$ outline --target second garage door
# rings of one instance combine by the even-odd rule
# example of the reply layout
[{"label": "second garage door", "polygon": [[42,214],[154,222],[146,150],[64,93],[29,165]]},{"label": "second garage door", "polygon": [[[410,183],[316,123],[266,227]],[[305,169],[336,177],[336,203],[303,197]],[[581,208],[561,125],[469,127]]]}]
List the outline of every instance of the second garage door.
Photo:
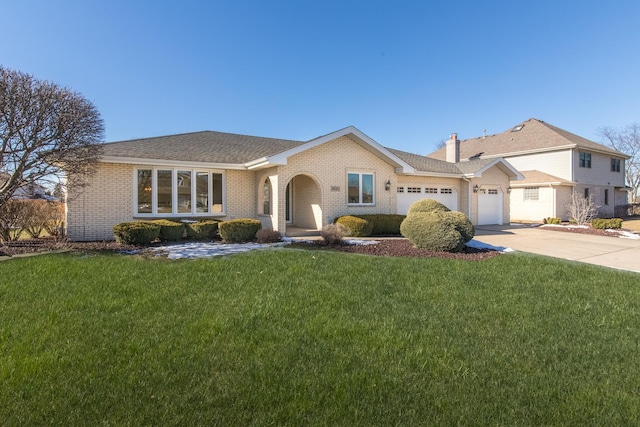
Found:
[{"label": "second garage door", "polygon": [[502,224],[503,220],[503,200],[502,193],[497,189],[481,189],[478,194],[478,225],[483,225]]}]

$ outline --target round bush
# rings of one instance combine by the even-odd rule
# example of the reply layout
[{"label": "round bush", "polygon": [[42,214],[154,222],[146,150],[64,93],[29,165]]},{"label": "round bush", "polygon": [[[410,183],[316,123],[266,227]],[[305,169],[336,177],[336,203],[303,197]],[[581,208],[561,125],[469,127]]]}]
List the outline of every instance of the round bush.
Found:
[{"label": "round bush", "polygon": [[159,238],[160,229],[160,225],[150,222],[140,221],[138,222],[127,222],[118,224],[113,227],[113,230],[116,242],[125,244],[144,245],[151,243]]},{"label": "round bush", "polygon": [[238,243],[250,241],[255,239],[257,231],[261,229],[262,225],[259,220],[249,219],[236,219],[219,223],[218,227],[219,233],[224,242]]},{"label": "round bush", "polygon": [[462,250],[466,242],[464,237],[456,228],[457,221],[455,217],[447,214],[450,212],[419,212],[408,215],[401,225],[401,231],[402,235],[411,241],[417,248],[421,248],[436,251],[458,252]]},{"label": "round bush", "polygon": [[356,216],[373,223],[373,229],[371,233],[372,236],[400,235],[400,225],[406,216],[397,214],[365,214]]},{"label": "round bush", "polygon": [[475,229],[473,225],[469,219],[464,213],[457,211],[450,211],[445,214],[450,217],[457,231],[461,234],[466,244],[469,241],[474,237],[475,233]]},{"label": "round bush", "polygon": [[161,241],[177,241],[182,239],[185,231],[185,227],[183,223],[169,220],[165,219],[151,221],[154,223],[160,225],[159,237]]},{"label": "round bush", "polygon": [[190,223],[186,223],[185,226],[186,226],[187,238],[191,240],[209,240],[214,239],[218,231],[220,221],[214,220],[199,220],[201,221]]},{"label": "round bush", "polygon": [[407,215],[411,215],[412,213],[429,212],[438,212],[436,211],[448,212],[451,210],[441,203],[433,199],[426,198],[418,200],[411,205]]},{"label": "round bush", "polygon": [[347,235],[353,237],[367,237],[371,235],[374,226],[373,222],[358,217],[346,215],[348,216],[342,216],[336,219],[335,223],[343,226],[347,231]]}]

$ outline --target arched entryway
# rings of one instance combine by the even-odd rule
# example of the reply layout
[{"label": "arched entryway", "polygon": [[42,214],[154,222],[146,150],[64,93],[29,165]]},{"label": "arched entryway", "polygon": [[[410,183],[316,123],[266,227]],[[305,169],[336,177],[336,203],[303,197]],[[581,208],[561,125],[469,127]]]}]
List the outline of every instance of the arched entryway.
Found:
[{"label": "arched entryway", "polygon": [[323,226],[322,196],[320,187],[318,183],[312,176],[301,174],[293,177],[287,184],[285,194],[286,229],[299,234],[318,232]]}]

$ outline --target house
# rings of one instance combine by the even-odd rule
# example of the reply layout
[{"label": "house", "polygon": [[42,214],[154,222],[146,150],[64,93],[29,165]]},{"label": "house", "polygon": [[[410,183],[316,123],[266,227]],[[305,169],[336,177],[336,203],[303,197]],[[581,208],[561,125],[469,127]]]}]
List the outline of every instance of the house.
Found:
[{"label": "house", "polygon": [[[36,183],[31,183],[20,187],[13,193],[12,198],[17,199],[43,199],[49,201],[59,201],[58,199],[48,194],[46,189],[42,186]],[[0,171],[0,185],[1,185],[8,181],[11,175]]]},{"label": "house", "polygon": [[258,218],[264,227],[286,233],[292,229],[318,230],[338,216],[350,214],[405,214],[412,202],[421,198],[436,198],[450,208],[466,213],[474,224],[497,224],[509,221],[509,182],[522,177],[505,159],[495,158],[456,163],[455,149],[460,143],[453,138],[450,145],[452,152],[450,161],[434,159],[384,147],[354,127],[348,127],[305,142],[208,131],[116,142],[104,144],[103,154],[88,186],[67,198],[67,234],[71,240],[113,240],[112,226],[120,222],[161,218],[188,220],[207,218],[226,220],[237,218]]},{"label": "house", "polygon": [[[567,208],[572,191],[587,197],[592,196],[601,217],[615,217],[615,206],[627,204],[627,191],[625,185],[625,162],[629,156],[534,118],[531,118],[501,133],[460,141],[460,156],[463,161],[501,158],[505,159],[523,175],[524,179],[510,182],[510,217],[513,222],[539,222],[548,217],[556,217],[568,220]],[[431,158],[445,160],[447,150],[443,148],[427,156]]]}]

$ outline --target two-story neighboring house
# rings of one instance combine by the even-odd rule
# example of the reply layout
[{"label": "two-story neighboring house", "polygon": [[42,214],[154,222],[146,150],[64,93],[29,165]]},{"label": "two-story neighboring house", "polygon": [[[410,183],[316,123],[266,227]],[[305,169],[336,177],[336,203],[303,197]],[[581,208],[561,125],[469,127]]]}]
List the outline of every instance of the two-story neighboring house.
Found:
[{"label": "two-story neighboring house", "polygon": [[[622,153],[569,132],[534,118],[532,118],[498,134],[460,141],[460,160],[504,158],[524,176],[523,180],[510,182],[510,207],[511,221],[533,221],[538,222],[547,217],[557,217],[568,221],[567,208],[572,191],[586,197],[592,196],[600,217],[614,217],[615,206],[627,204],[627,190],[625,186],[625,162],[629,157]],[[427,156],[442,160],[446,159],[446,149],[442,148]]]}]

